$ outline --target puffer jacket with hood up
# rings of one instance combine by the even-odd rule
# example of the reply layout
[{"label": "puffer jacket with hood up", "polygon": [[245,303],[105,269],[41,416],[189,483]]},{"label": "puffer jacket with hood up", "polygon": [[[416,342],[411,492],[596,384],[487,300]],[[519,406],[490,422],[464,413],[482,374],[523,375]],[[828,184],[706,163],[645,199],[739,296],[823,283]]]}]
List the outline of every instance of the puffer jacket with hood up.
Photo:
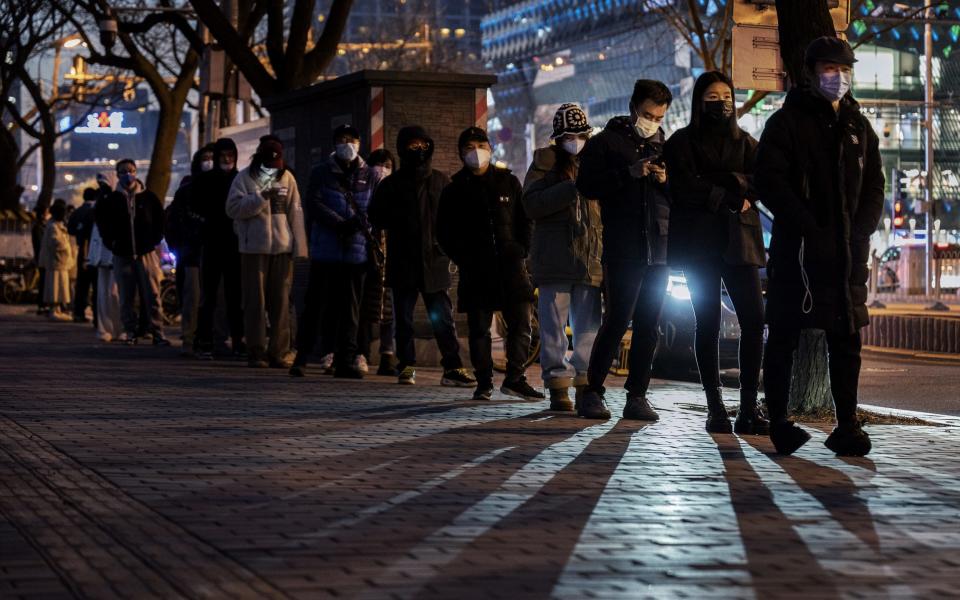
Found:
[{"label": "puffer jacket with hood up", "polygon": [[[268,254],[272,255],[292,253],[295,259],[307,257],[307,244],[302,207],[296,181],[292,173],[284,168],[275,180],[267,181],[259,176],[255,179],[248,167],[239,173],[234,180],[227,198],[225,212],[234,222],[234,228],[239,241],[239,253],[244,254]],[[271,202],[267,191],[271,186],[279,190],[285,199],[281,206]],[[275,211],[274,205],[281,209]]]}]

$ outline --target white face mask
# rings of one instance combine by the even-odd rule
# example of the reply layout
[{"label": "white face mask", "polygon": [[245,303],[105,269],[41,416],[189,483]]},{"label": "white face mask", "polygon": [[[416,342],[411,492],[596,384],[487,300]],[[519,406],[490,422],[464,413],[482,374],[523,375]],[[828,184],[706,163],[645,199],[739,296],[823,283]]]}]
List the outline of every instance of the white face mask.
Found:
[{"label": "white face mask", "polygon": [[261,166],[261,171],[263,175],[269,178],[274,178],[277,174],[279,172],[279,168],[273,168],[265,167]]},{"label": "white face mask", "polygon": [[561,147],[568,153],[575,156],[579,154],[585,145],[586,141],[580,138],[573,139],[567,139],[561,142]]},{"label": "white face mask", "polygon": [[491,152],[485,149],[479,148],[469,151],[464,157],[464,161],[467,166],[472,169],[484,169],[490,164]]},{"label": "white face mask", "polygon": [[637,132],[641,137],[645,139],[653,137],[658,132],[660,125],[656,122],[645,118],[641,116],[638,116],[634,124]]},{"label": "white face mask", "polygon": [[848,72],[841,72],[834,73],[820,73],[819,78],[818,85],[820,93],[828,100],[832,102],[840,101],[849,91],[851,87],[852,74]]},{"label": "white face mask", "polygon": [[232,161],[227,161],[221,160],[219,164],[221,170],[227,172],[234,170],[235,163]]},{"label": "white face mask", "polygon": [[342,143],[335,145],[335,153],[338,158],[346,162],[351,162],[359,155],[359,143]]},{"label": "white face mask", "polygon": [[371,170],[374,174],[377,179],[382,179],[387,177],[392,173],[392,169],[385,166],[378,165],[371,167]]},{"label": "white face mask", "polygon": [[211,158],[211,160],[205,160],[200,162],[200,168],[202,172],[206,172],[211,171],[214,167],[214,162]]}]

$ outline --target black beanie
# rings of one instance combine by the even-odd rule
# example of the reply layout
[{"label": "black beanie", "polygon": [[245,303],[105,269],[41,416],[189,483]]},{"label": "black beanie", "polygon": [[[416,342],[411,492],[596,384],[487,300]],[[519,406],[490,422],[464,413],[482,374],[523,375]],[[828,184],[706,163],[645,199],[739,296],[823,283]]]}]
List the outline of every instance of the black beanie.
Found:
[{"label": "black beanie", "polygon": [[458,141],[458,151],[462,149],[468,142],[485,142],[489,144],[490,141],[486,131],[478,127],[473,126],[466,129],[460,134]]}]

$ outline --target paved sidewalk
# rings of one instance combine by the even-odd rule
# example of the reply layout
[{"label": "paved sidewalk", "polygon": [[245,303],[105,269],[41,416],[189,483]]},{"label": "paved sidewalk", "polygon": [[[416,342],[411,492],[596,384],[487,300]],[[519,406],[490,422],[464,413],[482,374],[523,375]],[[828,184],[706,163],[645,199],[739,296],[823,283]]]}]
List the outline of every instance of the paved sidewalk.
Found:
[{"label": "paved sidewalk", "polygon": [[[417,387],[402,387],[379,377],[348,383],[317,375],[296,381],[275,370],[254,371],[237,362],[207,363],[178,359],[174,349],[98,345],[86,327],[8,314],[0,314],[0,598],[192,598],[798,598],[957,597],[960,578],[960,423],[940,427],[870,426],[876,450],[866,459],[839,460],[822,446],[823,430],[796,457],[776,458],[767,439],[705,434],[695,386],[657,384],[651,398],[663,417],[657,424],[587,421],[543,411],[545,404],[464,401],[470,393],[438,387],[436,373],[422,373]],[[622,390],[610,393],[614,411],[623,407]]]}]

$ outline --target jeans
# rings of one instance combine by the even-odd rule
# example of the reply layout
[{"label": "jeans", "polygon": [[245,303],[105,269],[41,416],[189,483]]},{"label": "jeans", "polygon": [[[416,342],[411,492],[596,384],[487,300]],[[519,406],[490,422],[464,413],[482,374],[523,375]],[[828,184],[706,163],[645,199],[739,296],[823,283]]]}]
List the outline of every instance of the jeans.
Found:
[{"label": "jeans", "polygon": [[[532,335],[531,318],[532,304],[527,302],[509,304],[500,312],[506,324],[505,351],[507,360],[506,381],[518,381],[524,378],[525,364],[529,354]],[[493,369],[491,327],[494,313],[488,310],[475,310],[467,312],[469,335],[469,346],[471,362],[479,385],[491,385],[493,377]]]},{"label": "jeans", "polygon": [[446,290],[435,292],[421,292],[415,288],[393,288],[398,366],[399,370],[416,364],[414,332],[414,310],[418,297],[422,297],[442,357],[441,364],[445,370],[459,369],[463,366],[459,354],[460,347],[455,325],[451,300]]},{"label": "jeans", "polygon": [[[274,255],[266,254],[241,254],[241,272],[244,326],[250,359],[262,359],[267,358],[279,361],[285,360],[291,349],[290,296],[293,272],[293,262],[292,253]],[[270,326],[269,335],[269,347],[267,327],[268,321]]]},{"label": "jeans", "polygon": [[719,364],[719,336],[721,324],[721,282],[726,288],[735,309],[740,328],[739,361],[741,390],[754,393],[758,390],[763,348],[763,320],[764,312],[759,269],[755,266],[732,266],[718,261],[714,263],[703,263],[683,268],[686,278],[696,319],[695,354],[702,384],[705,389],[716,389],[720,387]]},{"label": "jeans", "polygon": [[[119,295],[121,320],[124,330],[128,336],[136,337],[139,322],[144,321],[145,330],[156,338],[163,338],[163,322],[161,308],[159,302],[159,282],[155,275],[153,261],[158,261],[154,251],[136,258],[113,256],[113,272],[117,282]],[[141,302],[141,313],[143,317],[139,318],[134,306],[138,292]]]},{"label": "jeans", "polygon": [[631,347],[629,353],[629,373],[625,387],[629,394],[644,395],[649,387],[653,360],[659,340],[658,322],[664,299],[669,271],[667,266],[628,262],[612,262],[604,265],[605,299],[605,312],[594,345],[588,370],[588,386],[603,394],[603,384],[611,366],[619,351],[621,341],[627,330],[632,325]]},{"label": "jeans", "polygon": [[[858,383],[861,364],[861,336],[859,331],[852,334],[839,327],[835,330],[826,331],[829,376],[838,424],[845,425],[853,424],[856,420]],[[770,324],[764,360],[764,380],[765,394],[771,422],[778,422],[787,419],[788,405],[794,352],[799,345],[800,329],[792,325]]]},{"label": "jeans", "polygon": [[308,286],[305,299],[304,312],[298,320],[296,364],[303,366],[307,364],[308,357],[315,345],[322,321],[332,320],[332,331],[336,338],[335,355],[335,365],[342,368],[351,366],[358,352],[358,334],[360,303],[367,265],[357,265],[311,261]]},{"label": "jeans", "polygon": [[[541,348],[540,361],[543,381],[547,389],[565,388],[586,382],[586,375],[591,353],[600,324],[602,308],[600,288],[582,284],[540,284],[538,302]],[[573,332],[573,355],[567,360],[568,340],[565,329],[568,318]]]},{"label": "jeans", "polygon": [[198,346],[205,351],[212,351],[214,347],[214,333],[220,286],[223,281],[223,297],[226,307],[227,319],[234,350],[238,347],[244,336],[244,319],[242,305],[241,276],[241,257],[236,251],[212,247],[204,249],[202,261],[201,278],[202,300],[198,315],[196,338]]}]

